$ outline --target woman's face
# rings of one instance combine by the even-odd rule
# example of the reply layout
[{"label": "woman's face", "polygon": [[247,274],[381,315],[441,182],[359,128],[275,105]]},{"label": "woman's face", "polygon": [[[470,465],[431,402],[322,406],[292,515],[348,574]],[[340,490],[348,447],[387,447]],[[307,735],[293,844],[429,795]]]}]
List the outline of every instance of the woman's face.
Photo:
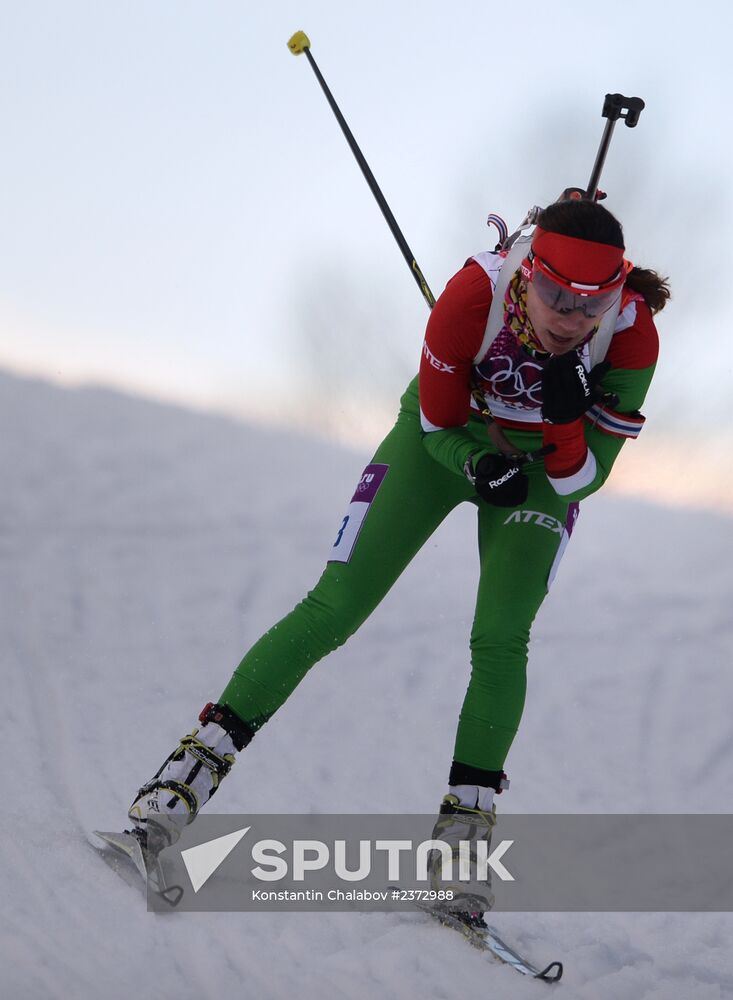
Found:
[{"label": "woman's face", "polygon": [[600,321],[601,317],[586,317],[582,311],[578,309],[565,313],[554,310],[542,302],[531,281],[527,286],[526,309],[535,334],[544,350],[554,355],[562,355],[576,348],[590,333]]}]

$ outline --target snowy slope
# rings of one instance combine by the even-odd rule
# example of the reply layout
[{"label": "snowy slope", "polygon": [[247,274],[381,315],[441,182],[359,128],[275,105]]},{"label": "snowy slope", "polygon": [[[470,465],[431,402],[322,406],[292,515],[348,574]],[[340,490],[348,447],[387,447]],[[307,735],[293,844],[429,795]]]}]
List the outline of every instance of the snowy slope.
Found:
[{"label": "snowy slope", "polygon": [[[69,391],[0,374],[1,467],[0,543],[3,698],[0,737],[5,778],[2,817],[2,995],[14,998],[284,998],[539,997],[546,988],[484,961],[455,936],[410,914],[148,914],[140,897],[99,862],[85,840],[85,830],[120,827],[131,795],[191,726],[202,704],[217,697],[245,648],[314,583],[367,456],[99,390]],[[650,811],[729,811],[733,795],[731,768],[731,521],[723,516],[598,496],[587,502],[552,594],[535,622],[527,712],[508,764],[513,786],[500,805],[512,811]],[[438,532],[358,636],[314,671],[243,756],[216,803],[221,811],[433,811],[444,791],[456,718],[468,675],[467,644],[477,566],[473,511],[459,510]],[[561,957],[567,962],[562,997],[708,1000],[733,995],[730,915],[496,914],[495,922],[540,960]]]}]

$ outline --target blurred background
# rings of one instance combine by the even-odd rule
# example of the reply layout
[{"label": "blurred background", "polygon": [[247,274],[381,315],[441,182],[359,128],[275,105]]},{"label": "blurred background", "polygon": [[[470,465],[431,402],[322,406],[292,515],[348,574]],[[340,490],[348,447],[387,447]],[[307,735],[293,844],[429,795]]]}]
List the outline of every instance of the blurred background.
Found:
[{"label": "blurred background", "polygon": [[728,420],[732,366],[726,310],[726,252],[731,220],[729,108],[731,8],[720,0],[703,1],[692,14],[677,3],[621,1],[611,5],[525,3],[514,8],[468,0],[338,5],[320,0],[257,5],[224,0],[152,0],[129,3],[31,1],[4,6],[0,53],[3,146],[0,171],[0,369],[70,385],[95,383],[287,429],[294,427],[367,451],[394,420],[399,394],[416,370],[428,311],[307,63],[286,49],[291,33],[302,29],[435,295],[468,256],[497,242],[484,220],[496,211],[514,228],[530,205],[552,201],[565,186],[586,184],[603,129],[601,108],[606,91],[644,97],[647,105],[636,130],[618,124],[601,184],[609,207],[624,223],[629,258],[670,276],[674,298],[659,320],[662,354],[645,410],[648,421],[641,439],[623,449],[612,487],[671,503],[702,505],[733,512],[733,451]]}]

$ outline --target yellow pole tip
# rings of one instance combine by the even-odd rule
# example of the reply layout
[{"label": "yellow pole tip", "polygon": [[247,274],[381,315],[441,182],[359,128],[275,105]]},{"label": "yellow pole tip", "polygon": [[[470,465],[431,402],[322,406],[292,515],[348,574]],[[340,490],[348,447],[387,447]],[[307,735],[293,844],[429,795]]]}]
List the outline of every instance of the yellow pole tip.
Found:
[{"label": "yellow pole tip", "polygon": [[297,55],[302,53],[306,49],[310,48],[310,42],[304,31],[297,31],[288,41],[288,47],[293,54]]}]

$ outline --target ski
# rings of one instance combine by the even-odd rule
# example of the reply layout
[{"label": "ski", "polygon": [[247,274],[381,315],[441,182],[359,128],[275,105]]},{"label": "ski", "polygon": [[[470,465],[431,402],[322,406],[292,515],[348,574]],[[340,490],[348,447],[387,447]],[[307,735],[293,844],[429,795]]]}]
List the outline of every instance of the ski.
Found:
[{"label": "ski", "polygon": [[130,885],[137,885],[151,889],[171,907],[177,906],[183,894],[183,887],[167,885],[159,859],[145,851],[139,839],[132,832],[96,831],[92,832],[102,845],[92,844],[95,850],[111,868]]},{"label": "ski", "polygon": [[563,964],[559,961],[553,961],[541,970],[502,939],[495,928],[485,923],[482,918],[477,922],[469,922],[450,912],[417,902],[416,907],[443,925],[459,931],[472,946],[490,955],[497,960],[511,967],[520,973],[547,983],[555,983],[561,979],[563,972]]}]

